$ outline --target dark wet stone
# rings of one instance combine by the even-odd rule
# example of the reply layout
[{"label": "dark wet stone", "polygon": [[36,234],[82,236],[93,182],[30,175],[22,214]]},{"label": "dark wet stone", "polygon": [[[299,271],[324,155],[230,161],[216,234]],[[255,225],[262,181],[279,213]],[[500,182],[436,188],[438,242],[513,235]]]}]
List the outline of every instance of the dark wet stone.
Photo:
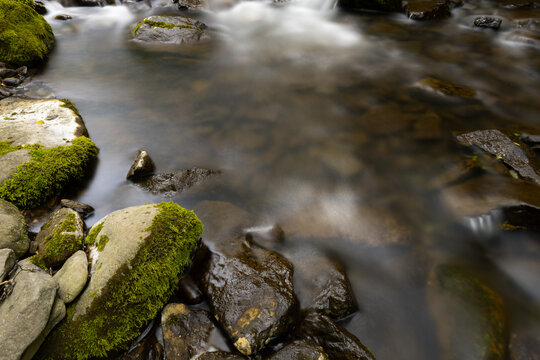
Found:
[{"label": "dark wet stone", "polygon": [[431,91],[442,95],[451,96],[465,98],[474,98],[476,94],[475,90],[462,85],[450,83],[442,80],[430,77],[427,77],[420,80],[412,86]]},{"label": "dark wet stone", "polygon": [[5,98],[11,95],[11,93],[0,84],[0,99]]},{"label": "dark wet stone", "polygon": [[153,334],[143,340],[138,344],[129,352],[120,357],[119,360],[164,360],[164,353],[162,345],[158,342]]},{"label": "dark wet stone", "polygon": [[69,208],[75,211],[80,214],[83,218],[86,218],[94,212],[94,208],[92,206],[79,202],[72,200],[66,199],[62,199],[60,202],[61,207],[65,208]]},{"label": "dark wet stone", "polygon": [[70,20],[73,18],[70,15],[62,14],[55,16],[55,19],[58,20],[67,21],[65,20]]},{"label": "dark wet stone", "polygon": [[82,6],[89,7],[104,6],[106,2],[105,0],[60,0],[59,2],[65,7],[71,7]]},{"label": "dark wet stone", "polygon": [[7,68],[0,68],[0,78],[9,78],[14,77],[18,75],[16,70]]},{"label": "dark wet stone", "polygon": [[522,177],[535,182],[540,185],[540,161],[532,150],[524,143],[516,137],[505,134],[499,130],[481,130],[458,135],[457,139],[462,145],[469,146],[474,145],[495,156],[517,172]]},{"label": "dark wet stone", "polygon": [[172,304],[166,306],[162,312],[161,321],[166,359],[171,360],[191,359],[201,354],[215,348],[216,344],[212,342],[213,338],[219,331],[211,319],[211,315],[208,311],[201,309],[190,309],[185,304]]},{"label": "dark wet stone", "polygon": [[528,206],[510,206],[502,209],[503,214],[502,215],[503,221],[502,228],[505,230],[526,230],[540,232],[540,209]]},{"label": "dark wet stone", "polygon": [[246,358],[242,356],[237,355],[223,351],[215,351],[213,352],[208,352],[203,354],[198,357],[197,356],[197,360],[245,360]]},{"label": "dark wet stone", "polygon": [[308,339],[313,341],[322,347],[330,359],[335,360],[349,360],[353,359],[364,360],[374,360],[375,356],[353,335],[341,326],[333,322],[329,317],[313,312],[308,312],[298,328],[296,336],[301,339]]},{"label": "dark wet stone", "polygon": [[486,28],[490,28],[495,30],[499,29],[502,22],[502,19],[498,18],[482,16],[483,17],[479,17],[475,18],[474,22],[474,26],[479,27]]},{"label": "dark wet stone", "polygon": [[135,39],[142,42],[149,43],[176,44],[193,44],[209,38],[209,35],[205,32],[206,25],[200,21],[184,16],[150,16],[137,25],[133,31]]},{"label": "dark wet stone", "polygon": [[177,294],[180,300],[184,303],[191,305],[197,304],[203,301],[203,294],[194,281],[190,276],[186,276],[179,280]]},{"label": "dark wet stone", "polygon": [[138,178],[151,175],[155,170],[155,164],[149,155],[147,151],[140,149],[142,150],[138,150],[138,153],[127,174],[126,179]]},{"label": "dark wet stone", "polygon": [[520,139],[533,149],[540,149],[540,135],[536,135],[523,133],[519,135]]},{"label": "dark wet stone", "polygon": [[282,228],[279,225],[275,224],[273,226],[252,228],[246,230],[245,236],[247,241],[254,242],[259,245],[264,246],[270,246],[274,245],[281,244],[285,241],[285,234]]},{"label": "dark wet stone", "polygon": [[510,349],[510,360],[540,360],[540,335],[532,333],[533,334],[514,334],[511,338],[509,349]]},{"label": "dark wet stone", "polygon": [[21,82],[21,80],[17,78],[13,77],[7,77],[9,78],[4,78],[3,81],[4,85],[9,87],[13,87],[18,86]]},{"label": "dark wet stone", "polygon": [[285,346],[267,359],[268,360],[329,360],[329,356],[325,353],[323,348],[316,343],[312,341],[306,340],[297,340]]},{"label": "dark wet stone", "polygon": [[445,264],[436,266],[431,272],[428,283],[428,301],[430,310],[434,318],[443,352],[442,358],[453,359],[460,359],[465,358],[499,360],[507,359],[508,334],[506,314],[502,298],[481,280],[462,268],[457,266]]},{"label": "dark wet stone", "polygon": [[338,6],[344,9],[353,10],[359,10],[363,9],[370,10],[386,11],[397,12],[401,11],[402,7],[402,0],[338,0]]},{"label": "dark wet stone", "polygon": [[410,18],[414,20],[420,20],[441,19],[446,18],[451,16],[450,8],[447,3],[442,3],[434,1],[421,1],[417,2],[411,2],[406,5],[407,15]]},{"label": "dark wet stone", "polygon": [[272,338],[285,334],[294,321],[298,308],[298,301],[293,290],[293,268],[291,264],[278,254],[237,238],[223,245],[219,250],[212,253],[202,280],[202,287],[209,301],[213,314],[232,340],[235,346],[242,354],[247,355],[255,354]]},{"label": "dark wet stone", "polygon": [[194,168],[192,169],[178,170],[173,172],[163,173],[150,176],[137,181],[137,185],[154,194],[159,194],[165,196],[173,196],[194,186],[199,185],[206,181],[209,178],[222,172],[219,170],[204,169],[198,168]]},{"label": "dark wet stone", "polygon": [[34,9],[38,14],[43,15],[47,14],[48,11],[47,10],[45,5],[42,1],[38,1],[34,0]]},{"label": "dark wet stone", "polygon": [[178,9],[183,10],[205,10],[209,9],[209,4],[207,0],[173,0],[173,1],[176,5],[177,3]]}]

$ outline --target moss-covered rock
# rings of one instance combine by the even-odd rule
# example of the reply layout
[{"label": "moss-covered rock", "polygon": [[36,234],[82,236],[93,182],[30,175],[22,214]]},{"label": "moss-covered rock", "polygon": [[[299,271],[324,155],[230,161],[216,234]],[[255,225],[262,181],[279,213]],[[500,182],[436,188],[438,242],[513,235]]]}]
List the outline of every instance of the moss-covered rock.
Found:
[{"label": "moss-covered rock", "polygon": [[46,59],[54,44],[55,39],[51,28],[44,18],[33,9],[29,1],[0,0],[0,61],[16,65],[29,64],[35,64],[41,62]]},{"label": "moss-covered rock", "polygon": [[[110,214],[95,225],[85,241],[95,244],[90,246],[92,264],[91,271],[92,277],[84,292],[74,304],[70,306],[66,319],[49,337],[36,357],[38,359],[84,359],[104,356],[111,351],[125,348],[133,338],[139,334],[141,327],[156,316],[175,289],[179,275],[183,274],[190,265],[192,254],[202,232],[202,224],[192,211],[184,209],[173,203],[162,203],[158,205],[151,204],[123,209]],[[109,239],[103,246],[102,251],[98,251],[96,244],[103,235]]]},{"label": "moss-covered rock", "polygon": [[144,43],[181,44],[192,44],[209,38],[209,35],[205,32],[206,25],[200,21],[184,16],[150,16],[137,24],[133,31],[133,35],[136,40]]},{"label": "moss-covered rock", "polygon": [[428,297],[430,308],[436,322],[442,353],[441,359],[507,360],[508,337],[507,318],[503,301],[497,293],[478,278],[459,266],[444,264],[434,268],[430,275],[428,291]]}]

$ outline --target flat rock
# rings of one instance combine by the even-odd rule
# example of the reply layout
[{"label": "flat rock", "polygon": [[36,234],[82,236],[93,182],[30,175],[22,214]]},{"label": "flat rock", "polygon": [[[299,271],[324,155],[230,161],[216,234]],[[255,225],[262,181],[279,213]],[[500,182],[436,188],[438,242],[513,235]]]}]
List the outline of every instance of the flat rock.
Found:
[{"label": "flat rock", "polygon": [[192,44],[197,43],[203,40],[209,39],[209,35],[205,32],[206,25],[200,21],[184,16],[150,16],[138,24],[133,31],[135,40],[147,43],[176,44]]},{"label": "flat rock", "polygon": [[497,30],[499,29],[502,22],[502,19],[493,17],[481,16],[474,19],[474,25],[475,27],[488,28],[492,29]]},{"label": "flat rock", "polygon": [[153,173],[155,169],[155,164],[149,155],[147,151],[143,150],[138,150],[138,153],[135,159],[126,176],[127,179],[131,179],[133,178],[147,176]]},{"label": "flat rock", "polygon": [[87,217],[93,213],[94,212],[94,208],[90,205],[79,202],[72,200],[66,199],[62,199],[60,202],[61,207],[68,208],[69,208],[79,213],[83,219]]},{"label": "flat rock", "polygon": [[205,182],[209,178],[222,172],[218,170],[214,170],[197,168],[192,169],[178,170],[173,172],[163,173],[154,175],[137,180],[137,184],[146,190],[156,194],[171,197],[179,193],[195,186],[200,185]]},{"label": "flat rock", "polygon": [[30,242],[27,232],[27,227],[23,216],[16,206],[4,200],[0,199],[0,249],[8,248],[14,250],[16,258],[19,258],[25,254],[28,250]]},{"label": "flat rock", "polygon": [[325,352],[323,348],[316,343],[312,341],[306,340],[297,340],[285,346],[267,359],[268,360],[329,360],[328,356]]},{"label": "flat rock", "polygon": [[297,337],[301,339],[306,339],[314,342],[323,348],[330,359],[343,360],[357,359],[364,360],[374,360],[375,358],[371,353],[368,348],[361,343],[358,339],[344,328],[332,321],[329,317],[313,312],[308,312],[297,330]]},{"label": "flat rock", "polygon": [[11,249],[7,248],[3,248],[5,249],[0,249],[0,283],[1,283],[15,264],[17,259],[16,260],[15,252]]},{"label": "flat rock", "polygon": [[540,185],[540,161],[531,149],[517,137],[513,137],[504,133],[499,130],[480,130],[462,134],[457,136],[457,140],[463,145],[468,146],[477,146],[483,150],[495,156],[517,172],[522,177],[533,181]]},{"label": "flat rock", "polygon": [[53,277],[59,286],[58,293],[58,297],[63,300],[66,304],[71,302],[80,294],[87,282],[88,276],[88,264],[87,257],[84,251],[80,250],[75,253],[66,261],[62,267]]},{"label": "flat rock", "polygon": [[231,339],[237,349],[244,355],[256,354],[270,339],[285,334],[294,319],[299,305],[293,290],[293,268],[291,264],[278,254],[237,238],[229,241],[220,248],[218,253],[213,251],[207,265],[207,269],[202,278],[202,288],[207,296],[213,314]]},{"label": "flat rock", "polygon": [[406,6],[407,11],[407,15],[410,19],[417,20],[444,19],[451,16],[450,8],[446,2],[441,3],[436,1],[431,1],[417,1],[409,2]]},{"label": "flat rock", "polygon": [[463,85],[457,84],[452,83],[435,78],[430,77],[426,77],[416,82],[413,86],[424,90],[447,96],[463,98],[474,98],[476,95],[476,91],[470,88]]},{"label": "flat rock", "polygon": [[14,283],[13,291],[0,305],[0,346],[3,360],[19,360],[25,351],[40,335],[47,325],[56,296],[58,286],[51,276],[36,266],[27,262],[21,262],[17,265],[21,267],[13,277]]}]

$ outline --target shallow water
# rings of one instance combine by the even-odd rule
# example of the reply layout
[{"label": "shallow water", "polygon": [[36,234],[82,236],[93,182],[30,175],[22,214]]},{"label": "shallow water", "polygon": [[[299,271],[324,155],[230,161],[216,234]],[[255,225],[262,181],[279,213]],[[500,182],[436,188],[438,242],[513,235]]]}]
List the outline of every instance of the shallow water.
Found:
[{"label": "shallow water", "polygon": [[[489,1],[469,1],[445,21],[413,22],[401,14],[345,13],[330,9],[330,3],[301,2],[283,7],[264,2],[216,3],[214,12],[193,14],[209,25],[213,39],[206,43],[182,47],[145,46],[132,40],[131,31],[138,21],[151,14],[178,14],[178,10],[156,6],[134,12],[123,6],[96,8],[67,8],[50,1],[48,18],[57,38],[57,46],[43,72],[34,79],[40,85],[33,95],[69,98],[77,105],[93,140],[101,150],[95,174],[76,199],[96,207],[96,214],[87,221],[89,226],[108,213],[124,207],[168,199],[148,193],[124,179],[138,148],[147,149],[160,171],[199,167],[223,170],[223,175],[205,185],[179,194],[172,199],[190,209],[202,200],[227,201],[256,215],[260,227],[278,222],[284,228],[289,246],[315,245],[344,262],[361,309],[343,323],[381,359],[433,359],[439,357],[439,346],[425,296],[427,274],[433,264],[458,259],[465,262],[501,292],[509,308],[513,333],[531,329],[538,333],[540,296],[538,291],[540,243],[536,233],[500,233],[497,216],[460,218],[454,214],[433,181],[469,154],[455,142],[453,132],[499,127],[520,131],[540,128],[540,47],[509,41],[511,19],[540,17],[540,9],[506,10]],[[475,100],[443,97],[411,86],[428,75],[477,89]],[[499,32],[471,27],[475,15],[495,14],[505,19]],[[435,129],[425,129],[419,121],[426,114],[440,118]],[[70,14],[74,19],[66,22],[53,19],[56,14]],[[377,108],[385,116],[367,116]]]}]

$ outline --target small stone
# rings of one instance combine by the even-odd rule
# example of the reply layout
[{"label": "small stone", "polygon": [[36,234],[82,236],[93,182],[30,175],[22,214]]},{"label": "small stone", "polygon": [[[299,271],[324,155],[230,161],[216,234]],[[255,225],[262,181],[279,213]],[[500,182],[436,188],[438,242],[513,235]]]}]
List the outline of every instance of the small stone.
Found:
[{"label": "small stone", "polygon": [[87,257],[84,251],[79,250],[68,259],[57,273],[53,277],[59,285],[59,287],[57,296],[67,304],[71,302],[80,294],[87,282],[88,276],[88,262]]},{"label": "small stone", "polygon": [[72,16],[65,14],[58,14],[60,15],[56,15],[55,18],[56,20],[60,20],[64,21],[71,20],[72,18]]},{"label": "small stone", "polygon": [[325,353],[323,348],[316,343],[312,341],[306,340],[297,340],[285,346],[267,359],[268,360],[329,360],[329,356]]},{"label": "small stone", "polygon": [[126,176],[126,179],[130,179],[147,176],[152,174],[155,170],[155,165],[153,161],[150,157],[147,151],[143,150],[139,150],[137,156],[129,170]]},{"label": "small stone", "polygon": [[0,282],[2,282],[9,272],[12,269],[16,262],[15,252],[11,249],[0,249]]},{"label": "small stone", "polygon": [[1,99],[11,96],[11,93],[0,84],[0,99]]},{"label": "small stone", "polygon": [[14,87],[18,86],[21,82],[21,80],[17,78],[13,77],[7,77],[9,78],[4,78],[3,81],[4,85],[10,87]]},{"label": "small stone", "polygon": [[417,20],[444,19],[451,16],[450,9],[447,3],[442,3],[434,1],[420,1],[418,2],[411,2],[406,5],[407,10],[407,14],[410,19]]},{"label": "small stone", "polygon": [[483,17],[479,17],[475,18],[474,22],[474,26],[478,27],[494,29],[494,30],[498,30],[499,29],[502,22],[502,19],[498,18],[482,16]]},{"label": "small stone", "polygon": [[1,199],[0,200],[0,249],[7,248],[12,249],[15,253],[16,257],[19,258],[27,253],[30,241],[27,234],[27,227],[23,216],[17,208],[17,207],[10,203]]},{"label": "small stone", "polygon": [[184,16],[150,16],[138,24],[135,28],[133,32],[135,39],[140,42],[149,43],[175,44],[179,45],[192,44],[197,43],[203,40],[209,39],[209,36],[205,30],[207,26],[203,23],[197,20]]},{"label": "small stone", "polygon": [[12,69],[6,68],[0,68],[0,78],[11,78],[17,76],[17,71]]},{"label": "small stone", "polygon": [[60,202],[61,207],[65,208],[69,208],[79,213],[82,217],[82,218],[86,218],[94,212],[94,208],[92,206],[79,202],[72,200],[66,199],[62,199]]}]

